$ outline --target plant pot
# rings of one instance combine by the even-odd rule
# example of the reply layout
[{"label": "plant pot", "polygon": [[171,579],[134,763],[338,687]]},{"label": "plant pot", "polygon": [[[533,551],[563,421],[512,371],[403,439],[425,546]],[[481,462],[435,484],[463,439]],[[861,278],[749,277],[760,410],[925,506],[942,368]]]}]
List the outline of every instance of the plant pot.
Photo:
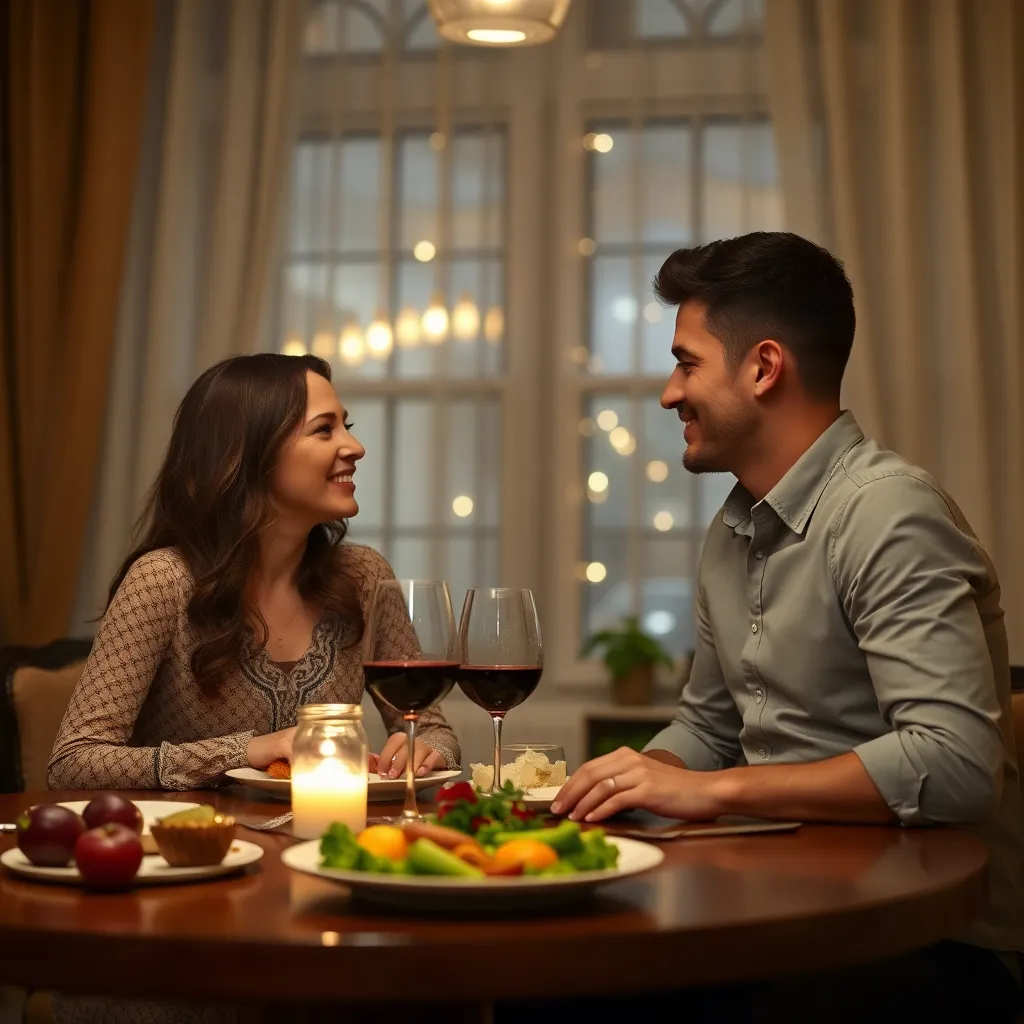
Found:
[{"label": "plant pot", "polygon": [[654,665],[640,665],[633,668],[627,675],[613,680],[612,689],[614,703],[625,706],[649,705],[652,701],[654,678]]}]

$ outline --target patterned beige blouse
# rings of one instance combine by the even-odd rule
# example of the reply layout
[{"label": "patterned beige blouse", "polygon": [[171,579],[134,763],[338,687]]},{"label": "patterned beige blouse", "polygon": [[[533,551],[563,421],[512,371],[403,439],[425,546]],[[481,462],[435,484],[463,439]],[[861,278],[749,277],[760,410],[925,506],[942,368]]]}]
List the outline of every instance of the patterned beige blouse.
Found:
[{"label": "patterned beige blouse", "polygon": [[[250,640],[247,656],[222,686],[216,698],[206,698],[198,688],[189,665],[195,638],[186,614],[193,579],[177,550],[169,548],[146,553],[132,565],[104,616],[82,676],[65,715],[50,759],[48,777],[51,788],[193,789],[219,784],[228,769],[248,766],[247,745],[250,738],[295,725],[299,705],[324,702],[359,703],[363,696],[361,644],[352,644],[351,626],[328,614],[314,628],[310,647],[288,674]],[[345,545],[349,573],[358,582],[365,615],[377,580],[395,578],[383,556],[368,547]],[[448,768],[459,767],[460,744],[436,707],[420,715],[418,736],[444,756]],[[414,657],[417,643],[408,623],[396,619],[393,628],[384,631],[375,657],[388,660]],[[402,729],[401,716],[380,703],[376,704],[390,733]]]}]

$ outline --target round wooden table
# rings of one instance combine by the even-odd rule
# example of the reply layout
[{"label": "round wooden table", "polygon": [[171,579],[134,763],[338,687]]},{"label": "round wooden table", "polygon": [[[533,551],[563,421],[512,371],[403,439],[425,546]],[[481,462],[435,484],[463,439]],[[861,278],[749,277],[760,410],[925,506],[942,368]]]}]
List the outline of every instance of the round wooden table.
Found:
[{"label": "round wooden table", "polygon": [[[239,836],[265,847],[264,859],[236,877],[188,885],[141,887],[123,894],[97,894],[70,887],[32,883],[0,870],[0,983],[62,991],[185,999],[327,999],[343,1001],[466,1000],[618,993],[746,981],[850,964],[906,951],[954,935],[975,918],[986,898],[986,852],[979,840],[956,830],[806,825],[795,833],[680,840],[664,844],[666,858],[660,869],[607,887],[590,903],[571,911],[521,918],[431,918],[374,910],[350,903],[342,886],[287,869],[278,856],[294,839],[239,828]],[[254,823],[279,814],[285,804],[228,792],[126,794],[139,799],[198,800]],[[11,821],[33,801],[88,798],[88,793],[0,795],[0,821]]]}]

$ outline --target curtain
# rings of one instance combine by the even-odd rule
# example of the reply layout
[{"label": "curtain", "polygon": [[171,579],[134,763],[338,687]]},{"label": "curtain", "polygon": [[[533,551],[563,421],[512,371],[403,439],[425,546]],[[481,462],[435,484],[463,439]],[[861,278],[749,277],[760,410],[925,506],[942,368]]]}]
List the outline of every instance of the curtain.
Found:
[{"label": "curtain", "polygon": [[162,460],[176,407],[197,374],[224,356],[263,349],[260,333],[269,301],[282,217],[287,203],[305,8],[305,0],[229,0],[215,5],[198,0],[174,0],[164,8],[168,22],[162,85],[150,115],[157,130],[142,157],[148,168],[136,197],[129,265],[122,292],[110,402],[86,559],[80,578],[73,632],[91,633],[114,571],[128,552],[132,528]]},{"label": "curtain", "polygon": [[103,431],[104,415],[146,91],[154,9],[151,0],[19,0],[0,5],[0,407],[0,635],[6,642],[43,643],[64,633],[72,610]]},{"label": "curtain", "polygon": [[1024,288],[1024,147],[1024,9],[1014,0],[768,0],[765,25],[773,116],[776,126],[788,224],[831,248],[846,264],[857,298],[858,328],[844,399],[870,434],[934,474],[963,509],[1000,571],[1012,661],[1024,663],[1024,545],[1018,519],[1024,502]]}]

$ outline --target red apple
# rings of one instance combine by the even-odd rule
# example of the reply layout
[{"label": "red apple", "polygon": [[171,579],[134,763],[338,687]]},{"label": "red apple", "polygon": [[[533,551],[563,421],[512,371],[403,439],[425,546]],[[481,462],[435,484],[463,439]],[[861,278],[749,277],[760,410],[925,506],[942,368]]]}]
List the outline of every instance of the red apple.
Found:
[{"label": "red apple", "polygon": [[103,792],[94,797],[85,807],[82,815],[87,829],[94,829],[109,823],[121,824],[141,834],[143,827],[143,816],[135,804],[115,792]]},{"label": "red apple", "polygon": [[20,815],[17,821],[17,840],[19,848],[32,864],[45,867],[65,867],[72,858],[77,840],[83,834],[84,826],[82,818],[69,809],[54,803],[34,805]]},{"label": "red apple", "polygon": [[74,856],[79,871],[84,881],[92,887],[106,889],[124,888],[129,885],[137,873],[143,857],[143,849],[139,835],[132,829],[116,823],[110,823],[83,832],[74,846]]}]

